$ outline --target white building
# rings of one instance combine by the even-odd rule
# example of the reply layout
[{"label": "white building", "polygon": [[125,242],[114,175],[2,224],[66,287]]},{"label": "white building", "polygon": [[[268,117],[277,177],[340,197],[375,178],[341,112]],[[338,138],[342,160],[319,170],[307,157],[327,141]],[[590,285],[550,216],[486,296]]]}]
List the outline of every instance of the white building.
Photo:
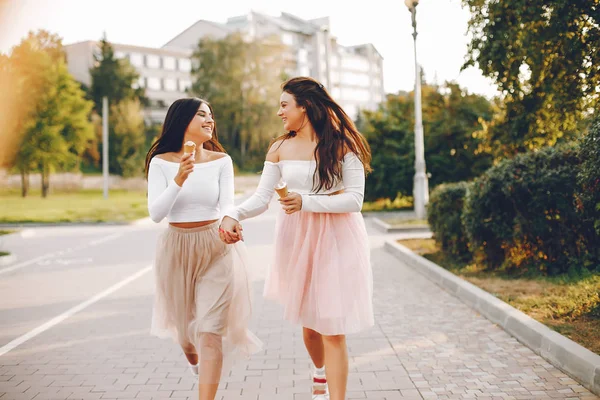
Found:
[{"label": "white building", "polygon": [[373,109],[384,100],[382,57],[371,43],[348,47],[340,45],[330,31],[329,17],[312,20],[304,20],[284,12],[278,17],[252,12],[245,15],[231,18],[224,24],[203,20],[198,21],[163,46],[164,49],[193,49],[201,38],[207,36],[221,38],[232,32],[237,31],[245,35],[248,39],[266,37],[273,35],[279,36],[282,42],[291,47],[291,68],[287,74],[294,76],[311,76],[324,84],[333,96],[354,119],[359,109]]},{"label": "white building", "polygon": [[[145,88],[151,105],[146,111],[146,118],[154,122],[162,122],[168,107],[174,100],[186,96],[185,90],[191,85],[191,54],[201,38],[206,37],[222,38],[233,32],[240,32],[250,40],[277,35],[283,43],[290,47],[288,75],[293,76],[310,76],[323,83],[351,117],[355,118],[359,109],[375,109],[384,99],[382,57],[371,43],[353,46],[341,46],[330,32],[329,17],[312,20],[304,20],[286,13],[276,17],[254,12],[245,15],[229,18],[225,24],[201,20],[186,29],[161,48],[151,48],[118,44],[113,44],[116,56],[127,58],[140,74],[139,85]],[[79,81],[87,85],[91,84],[89,70],[94,64],[93,54],[98,50],[98,42],[88,41],[65,46],[69,70]]]},{"label": "white building", "polygon": [[[160,49],[118,44],[112,44],[114,49],[116,58],[127,58],[136,69],[140,76],[137,85],[145,88],[146,94],[151,104],[145,111],[145,116],[148,121],[159,123],[163,121],[168,107],[175,100],[186,96],[186,90],[191,86],[191,50]],[[92,85],[89,71],[95,64],[94,54],[99,52],[99,42],[91,41],[86,41],[65,46],[69,71],[78,81],[88,86]]]}]

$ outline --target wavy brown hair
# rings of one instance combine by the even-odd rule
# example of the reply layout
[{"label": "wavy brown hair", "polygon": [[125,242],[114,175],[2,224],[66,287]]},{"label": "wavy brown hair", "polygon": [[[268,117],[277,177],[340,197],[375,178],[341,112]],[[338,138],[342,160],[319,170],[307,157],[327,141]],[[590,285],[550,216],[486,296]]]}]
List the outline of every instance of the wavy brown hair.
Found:
[{"label": "wavy brown hair", "polygon": [[[370,172],[371,150],[364,136],[359,132],[351,119],[341,107],[330,95],[322,84],[309,77],[296,77],[286,81],[282,85],[282,91],[289,93],[294,97],[298,106],[305,107],[308,118],[317,135],[318,141],[314,152],[317,168],[313,177],[313,190],[317,192],[323,189],[328,190],[332,188],[336,182],[342,179],[341,161],[347,152],[352,152],[356,154],[363,164],[366,173]],[[273,140],[273,143],[278,141],[287,139],[295,136],[297,132],[291,131]]]},{"label": "wavy brown hair", "polygon": [[[181,151],[186,130],[203,103],[207,105],[214,117],[212,106],[205,100],[198,98],[186,98],[179,99],[172,103],[168,110],[163,125],[161,134],[149,149],[145,162],[145,175],[147,179],[150,162],[154,156],[170,152],[177,152]],[[215,120],[212,138],[203,144],[203,148],[208,150],[226,153],[225,149],[221,145],[218,140],[217,125]]]}]

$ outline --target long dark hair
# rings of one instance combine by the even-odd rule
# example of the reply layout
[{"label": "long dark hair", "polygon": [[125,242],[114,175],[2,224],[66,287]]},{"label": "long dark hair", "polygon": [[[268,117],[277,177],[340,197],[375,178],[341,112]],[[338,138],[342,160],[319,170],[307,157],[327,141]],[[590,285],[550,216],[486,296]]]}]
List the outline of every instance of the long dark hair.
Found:
[{"label": "long dark hair", "polygon": [[[179,152],[183,145],[184,136],[188,126],[195,116],[202,103],[206,104],[214,115],[212,107],[207,101],[199,98],[184,98],[179,99],[172,103],[167,112],[160,136],[151,146],[146,157],[145,164],[145,174],[147,179],[150,162],[154,156],[170,152]],[[225,153],[226,152],[218,140],[216,120],[215,120],[212,138],[203,144],[204,149]]]},{"label": "long dark hair", "polygon": [[[298,106],[305,107],[307,116],[317,135],[318,141],[314,154],[317,168],[313,177],[313,189],[317,192],[322,189],[329,190],[342,178],[341,164],[344,154],[348,151],[355,153],[363,163],[366,173],[370,172],[371,150],[365,138],[357,129],[351,119],[341,107],[330,95],[322,84],[309,77],[296,77],[286,81],[282,85],[282,91],[289,93],[294,97]],[[297,132],[291,131],[272,141],[284,140],[295,136]]]}]

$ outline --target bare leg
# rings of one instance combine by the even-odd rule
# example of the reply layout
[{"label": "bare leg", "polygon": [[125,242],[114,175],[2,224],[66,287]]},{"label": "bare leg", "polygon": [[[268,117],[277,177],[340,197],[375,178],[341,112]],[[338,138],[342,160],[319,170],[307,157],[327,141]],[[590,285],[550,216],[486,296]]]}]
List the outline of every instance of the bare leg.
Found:
[{"label": "bare leg", "polygon": [[181,346],[184,353],[187,359],[190,364],[195,365],[198,363],[198,357],[197,352],[195,348],[192,344],[188,343]]},{"label": "bare leg", "polygon": [[303,337],[306,348],[314,364],[318,368],[322,368],[324,365],[325,357],[323,341],[321,334],[311,329],[303,327]]},{"label": "bare leg", "polygon": [[346,343],[345,335],[336,335],[334,336],[322,336],[324,347],[326,370],[326,374],[329,390],[331,400],[345,400],[348,375],[348,353]]},{"label": "bare leg", "polygon": [[222,341],[221,336],[214,334],[204,333],[201,337],[200,341],[201,345],[200,353],[201,355],[199,373],[199,400],[214,400],[218,389],[223,364]]},{"label": "bare leg", "polygon": [[[323,368],[324,364],[325,355],[324,351],[323,338],[321,334],[311,329],[303,327],[303,335],[305,346],[316,368]],[[321,382],[314,381],[314,376],[313,379],[313,383],[312,395],[323,395],[327,393],[326,388]]]}]

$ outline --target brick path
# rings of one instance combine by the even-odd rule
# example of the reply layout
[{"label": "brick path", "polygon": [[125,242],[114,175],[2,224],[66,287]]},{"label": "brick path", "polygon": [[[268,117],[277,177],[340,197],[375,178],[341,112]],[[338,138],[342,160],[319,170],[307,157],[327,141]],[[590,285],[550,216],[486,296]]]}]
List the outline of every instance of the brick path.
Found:
[{"label": "brick path", "polygon": [[[401,399],[599,399],[577,383],[522,345],[499,328],[409,268],[401,264],[381,248],[382,237],[373,230],[372,257],[374,269],[376,325],[368,331],[348,338],[351,358],[348,399]],[[35,399],[197,399],[196,384],[178,347],[168,341],[148,336],[152,299],[152,274],[148,273],[111,295],[20,346],[0,358],[0,400]],[[221,385],[218,398],[222,400],[309,400],[309,360],[303,345],[300,329],[282,321],[280,306],[262,300],[261,295],[265,266],[270,258],[270,234],[265,233],[266,240],[249,241],[249,249],[258,269],[254,286],[256,295],[255,316],[252,329],[265,343],[264,351],[245,363],[238,365]],[[246,230],[246,237],[272,231],[272,218],[256,219]],[[135,233],[127,233],[119,242],[125,252]]]}]

